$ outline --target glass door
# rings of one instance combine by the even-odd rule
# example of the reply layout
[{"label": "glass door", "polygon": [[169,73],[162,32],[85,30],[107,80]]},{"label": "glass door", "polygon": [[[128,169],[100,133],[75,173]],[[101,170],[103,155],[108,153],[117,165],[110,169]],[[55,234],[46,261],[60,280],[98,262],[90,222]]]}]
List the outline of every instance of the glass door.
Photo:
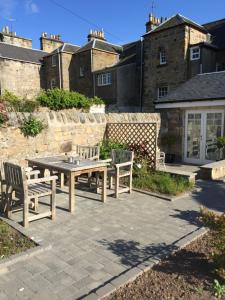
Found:
[{"label": "glass door", "polygon": [[199,163],[202,158],[202,129],[203,117],[201,112],[187,112],[186,117],[186,127],[185,148],[185,161],[191,163]]},{"label": "glass door", "polygon": [[208,161],[215,161],[219,159],[219,152],[217,146],[217,138],[223,135],[223,113],[221,112],[207,112],[206,115],[206,123],[205,150],[205,160]]},{"label": "glass door", "polygon": [[185,146],[184,161],[188,163],[199,164],[205,164],[209,162],[215,161],[219,159],[219,152],[217,146],[217,138],[223,135],[224,119],[224,112],[222,111],[210,110],[212,111],[187,111],[186,114],[185,137]]}]

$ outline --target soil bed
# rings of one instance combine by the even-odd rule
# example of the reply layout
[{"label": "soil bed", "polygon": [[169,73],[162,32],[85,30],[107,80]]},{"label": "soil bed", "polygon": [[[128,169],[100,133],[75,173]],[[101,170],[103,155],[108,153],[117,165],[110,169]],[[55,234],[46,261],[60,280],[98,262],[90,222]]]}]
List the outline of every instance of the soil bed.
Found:
[{"label": "soil bed", "polygon": [[1,220],[0,221],[0,261],[14,254],[15,254],[19,253],[36,246],[36,244],[31,240],[20,233],[6,223]]},{"label": "soil bed", "polygon": [[[126,300],[124,299],[147,300],[151,299],[158,300],[176,300],[180,299],[195,300],[200,299],[205,300],[216,299],[212,292],[213,281],[218,277],[213,272],[213,266],[210,257],[212,249],[210,244],[213,234],[209,233],[195,241],[183,249],[172,255],[159,264],[154,266],[151,270],[145,273],[139,277],[133,282],[120,289],[103,300]],[[225,297],[220,298],[225,300]]]}]

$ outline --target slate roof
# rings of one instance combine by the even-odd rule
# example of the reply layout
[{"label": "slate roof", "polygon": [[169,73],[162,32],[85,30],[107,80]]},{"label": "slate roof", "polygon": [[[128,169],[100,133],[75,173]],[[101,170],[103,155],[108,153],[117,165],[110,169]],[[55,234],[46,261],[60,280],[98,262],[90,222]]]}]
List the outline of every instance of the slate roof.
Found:
[{"label": "slate roof", "polygon": [[177,26],[184,24],[186,24],[190,25],[195,28],[197,28],[203,32],[207,32],[207,31],[202,25],[198,24],[191,20],[179,14],[175,14],[177,15],[173,16],[165,21],[161,24],[152,30],[146,33],[144,36],[154,32],[158,32],[164,30]]},{"label": "slate roof", "polygon": [[65,52],[73,53],[77,52],[77,49],[78,51],[81,47],[79,46],[67,43],[65,43],[62,48],[62,51]]},{"label": "slate roof", "polygon": [[47,55],[47,53],[43,51],[31,49],[29,48],[25,48],[13,45],[0,42],[0,57],[5,58],[22,61],[34,63],[39,64],[41,64],[41,59],[42,61],[43,57]]},{"label": "slate roof", "polygon": [[174,102],[208,100],[225,99],[225,71],[221,71],[223,72],[218,72],[201,74],[197,75],[178,87],[178,88],[170,93],[166,96],[157,100],[156,103],[167,103]]},{"label": "slate roof", "polygon": [[114,53],[120,53],[122,50],[122,46],[112,44],[105,41],[97,40],[98,39],[93,39],[93,40],[89,42],[78,50],[77,53],[92,49],[97,49]]},{"label": "slate roof", "polygon": [[218,47],[221,48],[225,49],[225,19],[221,19],[223,20],[219,20],[212,22],[208,23],[203,25],[208,31],[212,36],[212,43]]}]

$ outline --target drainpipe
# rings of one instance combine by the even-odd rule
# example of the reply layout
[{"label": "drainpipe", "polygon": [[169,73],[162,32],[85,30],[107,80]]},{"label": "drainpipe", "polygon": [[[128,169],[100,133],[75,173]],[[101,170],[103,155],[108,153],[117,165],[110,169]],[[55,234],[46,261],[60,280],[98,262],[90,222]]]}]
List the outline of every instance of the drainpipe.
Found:
[{"label": "drainpipe", "polygon": [[62,89],[62,81],[61,66],[61,58],[59,50],[59,48],[57,49],[58,57],[58,61],[59,71],[58,69],[59,73],[59,88]]},{"label": "drainpipe", "polygon": [[140,112],[143,112],[142,94],[143,88],[143,37],[141,37],[141,62],[140,78]]},{"label": "drainpipe", "polygon": [[93,97],[95,97],[95,74],[93,72],[93,51],[91,48],[91,69],[92,77],[93,91]]}]

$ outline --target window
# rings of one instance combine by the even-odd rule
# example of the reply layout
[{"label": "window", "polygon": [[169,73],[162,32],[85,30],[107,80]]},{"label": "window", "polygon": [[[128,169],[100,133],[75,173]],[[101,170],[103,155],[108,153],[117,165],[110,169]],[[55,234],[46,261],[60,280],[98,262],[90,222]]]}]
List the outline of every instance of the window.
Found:
[{"label": "window", "polygon": [[99,74],[97,77],[97,85],[100,86],[111,85],[112,82],[111,73],[106,73],[102,74]]},{"label": "window", "polygon": [[200,47],[192,47],[190,50],[190,59],[193,60],[199,60],[200,58]]},{"label": "window", "polygon": [[159,99],[167,95],[168,93],[168,86],[161,86],[163,87],[159,87],[158,90],[158,99]]},{"label": "window", "polygon": [[166,54],[165,49],[160,49],[159,55],[160,61],[160,65],[162,65],[166,64]]},{"label": "window", "polygon": [[84,73],[85,71],[84,67],[80,67],[80,72],[79,70],[80,75],[79,73],[80,77],[84,77]]},{"label": "window", "polygon": [[225,62],[221,63],[217,63],[216,66],[216,70],[217,72],[224,71],[225,71]]},{"label": "window", "polygon": [[56,83],[56,79],[54,78],[52,79],[51,80],[51,89],[53,89],[57,87]]},{"label": "window", "polygon": [[51,59],[52,67],[55,67],[57,63],[57,55],[53,55]]}]

